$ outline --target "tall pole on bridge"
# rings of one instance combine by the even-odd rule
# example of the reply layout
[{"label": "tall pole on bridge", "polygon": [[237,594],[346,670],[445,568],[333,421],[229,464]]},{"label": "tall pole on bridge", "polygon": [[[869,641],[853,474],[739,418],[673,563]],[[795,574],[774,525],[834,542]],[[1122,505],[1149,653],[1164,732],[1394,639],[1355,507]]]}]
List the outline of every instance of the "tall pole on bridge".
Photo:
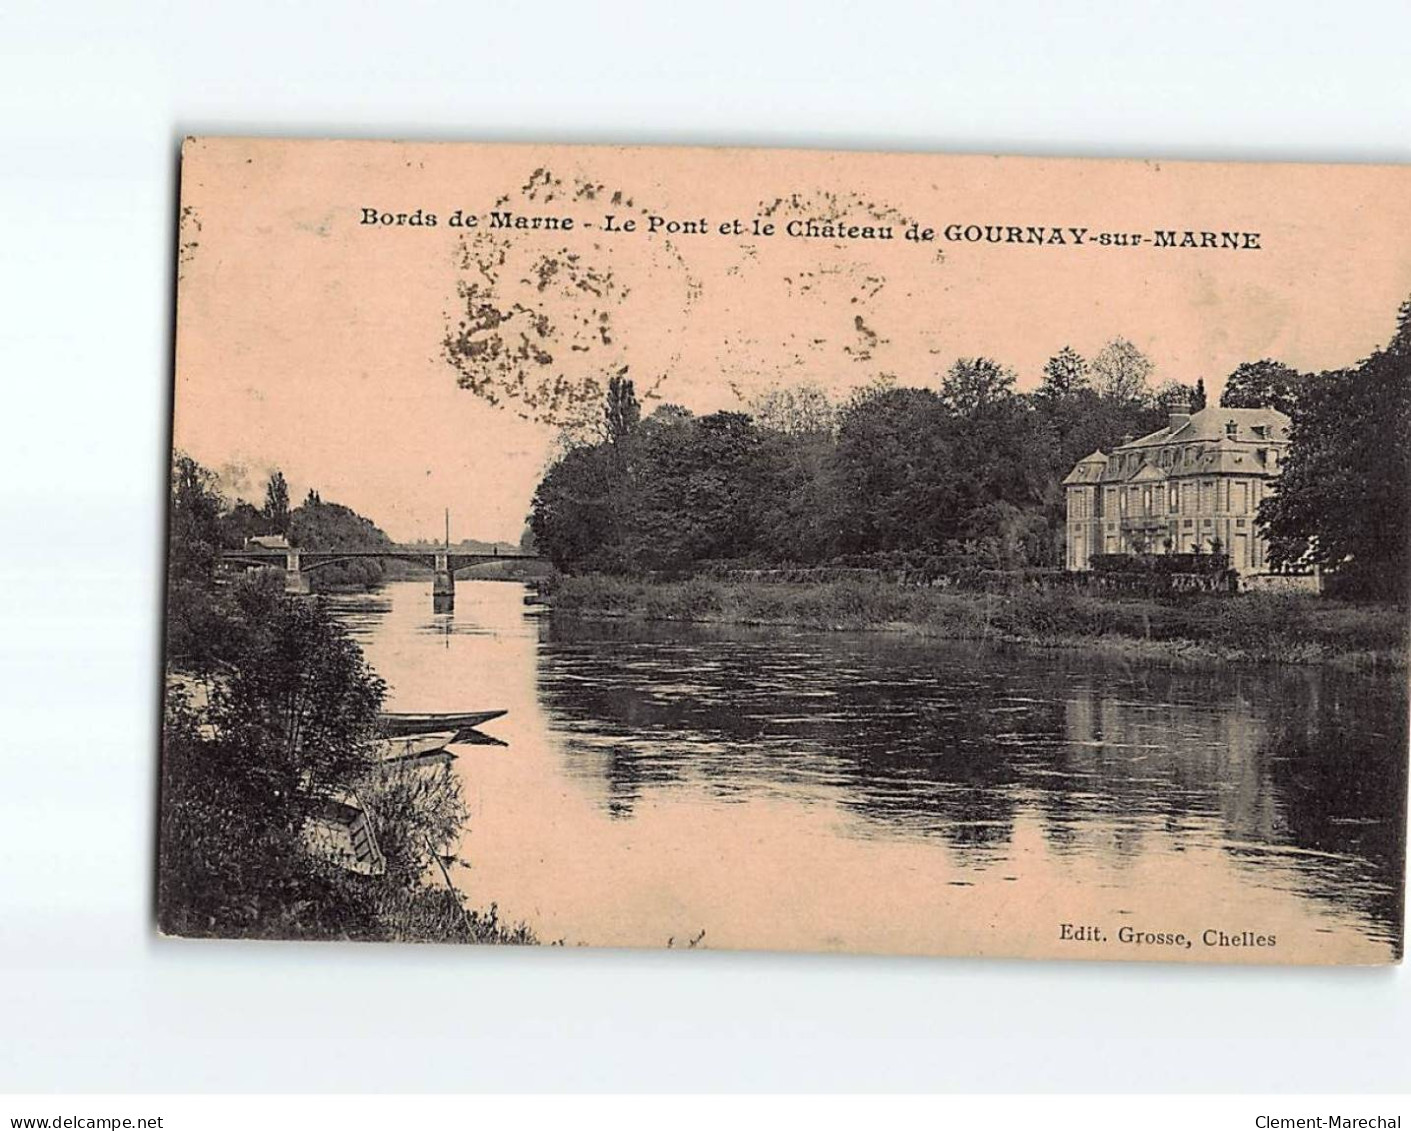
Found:
[{"label": "tall pole on bridge", "polygon": [[454,611],[454,577],[449,558],[449,508],[445,509],[445,539],[443,551],[435,555],[433,586],[433,610],[437,613],[449,613]]}]

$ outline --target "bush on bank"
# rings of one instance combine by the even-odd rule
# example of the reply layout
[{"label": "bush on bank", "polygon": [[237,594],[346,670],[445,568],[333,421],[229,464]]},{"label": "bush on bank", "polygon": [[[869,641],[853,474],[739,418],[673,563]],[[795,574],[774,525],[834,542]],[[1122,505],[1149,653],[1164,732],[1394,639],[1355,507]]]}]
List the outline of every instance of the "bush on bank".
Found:
[{"label": "bush on bank", "polygon": [[[458,783],[447,767],[435,772],[390,773],[380,764],[378,716],[385,687],[337,621],[317,602],[285,597],[260,576],[239,583],[222,603],[222,615],[234,624],[216,674],[174,685],[168,691],[164,723],[159,837],[158,918],[164,932],[185,936],[524,943],[536,941],[526,927],[501,924],[495,911],[477,912],[466,906],[460,893],[441,885],[436,859],[457,845],[466,817]],[[304,831],[329,797],[353,792],[372,823],[387,862],[384,875],[352,874],[310,850]]]},{"label": "bush on bank", "polygon": [[583,616],[620,616],[654,620],[795,626],[826,630],[892,629],[952,639],[1005,640],[1053,647],[1097,640],[1153,642],[1222,659],[1291,662],[1340,662],[1404,666],[1408,644],[1406,610],[1389,606],[1354,604],[1303,594],[1263,593],[1200,597],[1181,603],[1094,596],[1065,589],[1022,589],[1009,593],[942,590],[855,579],[810,582],[721,580],[699,577],[681,581],[647,581],[602,574],[558,576],[540,587],[556,611]]}]

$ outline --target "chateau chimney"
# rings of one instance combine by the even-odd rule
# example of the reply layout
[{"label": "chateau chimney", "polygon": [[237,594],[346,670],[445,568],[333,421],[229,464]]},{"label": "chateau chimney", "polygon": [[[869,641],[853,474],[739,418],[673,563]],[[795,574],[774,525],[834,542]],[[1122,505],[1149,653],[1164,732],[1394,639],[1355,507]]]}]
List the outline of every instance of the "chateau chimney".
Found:
[{"label": "chateau chimney", "polygon": [[1191,417],[1191,404],[1187,398],[1183,397],[1181,399],[1172,401],[1169,408],[1169,430],[1173,433],[1188,423]]}]

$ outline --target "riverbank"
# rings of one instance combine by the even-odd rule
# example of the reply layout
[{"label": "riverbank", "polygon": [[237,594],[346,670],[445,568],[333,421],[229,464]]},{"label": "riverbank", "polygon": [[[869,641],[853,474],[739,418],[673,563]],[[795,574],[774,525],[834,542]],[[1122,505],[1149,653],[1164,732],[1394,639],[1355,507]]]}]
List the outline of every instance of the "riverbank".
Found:
[{"label": "riverbank", "polygon": [[325,604],[286,596],[274,571],[257,571],[221,587],[210,577],[172,578],[169,593],[167,678],[163,720],[157,892],[158,925],[165,934],[184,937],[257,938],[528,944],[538,941],[525,924],[501,921],[496,908],[476,909],[452,884],[444,860],[454,855],[468,817],[458,778],[448,766],[410,767],[385,760],[385,735],[380,717],[387,684],[368,664],[361,647]]},{"label": "riverbank", "polygon": [[852,580],[790,582],[693,579],[677,582],[649,582],[605,575],[560,576],[541,585],[541,594],[556,612],[575,616],[706,623],[791,626],[824,631],[889,631],[956,640],[987,640],[1053,648],[1080,648],[1133,656],[1197,661],[1326,664],[1356,668],[1405,669],[1408,647],[1406,610],[1387,605],[1352,604],[1304,594],[1253,594],[1199,598],[1180,604],[1090,595],[1065,590],[1031,591],[1009,594],[963,592]]}]

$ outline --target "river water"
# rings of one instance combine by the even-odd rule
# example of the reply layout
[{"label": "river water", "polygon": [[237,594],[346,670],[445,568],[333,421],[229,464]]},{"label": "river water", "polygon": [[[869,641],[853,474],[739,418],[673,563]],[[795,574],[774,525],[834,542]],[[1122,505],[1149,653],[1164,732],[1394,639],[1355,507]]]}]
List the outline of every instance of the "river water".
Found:
[{"label": "river water", "polygon": [[[390,688],[390,710],[509,709],[482,730],[504,744],[455,747],[470,819],[452,875],[477,907],[497,902],[503,919],[526,921],[544,941],[601,945],[718,947],[1236,961],[1387,961],[1400,950],[1407,701],[1404,680],[1308,667],[1186,667],[897,636],[575,621],[526,608],[520,584],[458,581],[454,615],[433,615],[429,582],[409,581],[333,604]],[[1182,938],[1181,942],[1121,942],[1121,929]]]}]

